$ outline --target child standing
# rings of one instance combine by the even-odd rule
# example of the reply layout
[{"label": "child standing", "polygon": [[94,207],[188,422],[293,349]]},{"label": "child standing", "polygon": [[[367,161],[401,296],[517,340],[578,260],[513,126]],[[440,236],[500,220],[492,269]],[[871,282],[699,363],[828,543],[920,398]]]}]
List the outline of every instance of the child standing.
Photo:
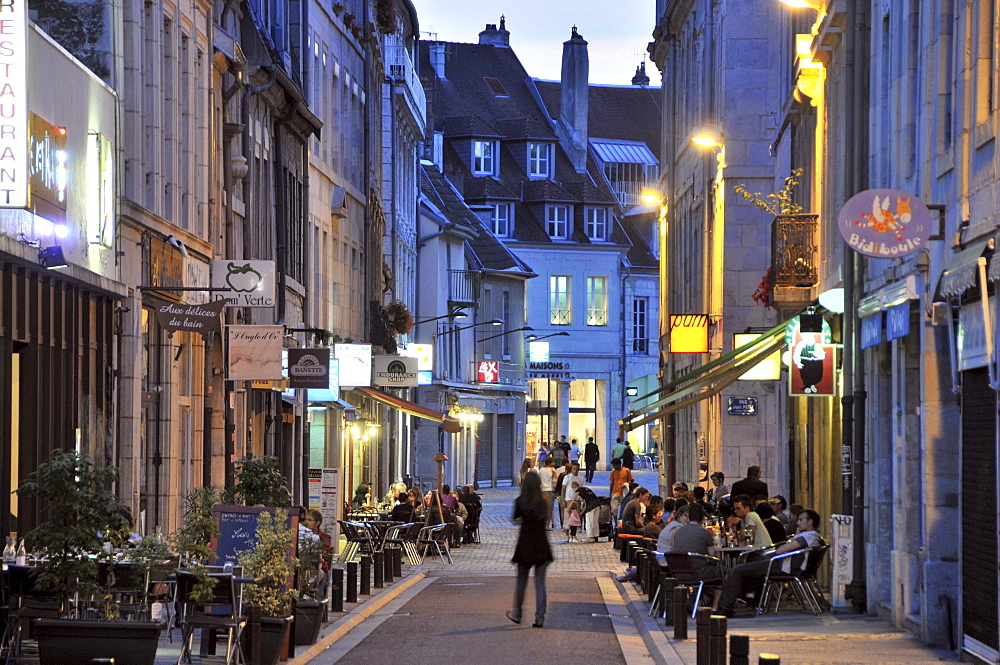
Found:
[{"label": "child standing", "polygon": [[568,542],[581,542],[577,535],[577,529],[582,525],[581,512],[581,506],[579,500],[574,498],[570,503],[567,510],[567,525],[569,532]]}]

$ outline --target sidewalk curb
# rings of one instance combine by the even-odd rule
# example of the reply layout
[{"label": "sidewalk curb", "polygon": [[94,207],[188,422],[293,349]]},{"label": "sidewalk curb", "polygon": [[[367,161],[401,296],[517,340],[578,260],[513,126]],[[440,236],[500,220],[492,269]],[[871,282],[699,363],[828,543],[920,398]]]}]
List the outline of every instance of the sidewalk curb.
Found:
[{"label": "sidewalk curb", "polygon": [[342,622],[329,634],[320,639],[301,654],[288,661],[285,665],[306,665],[313,659],[346,635],[354,628],[415,584],[426,577],[426,573],[420,572],[409,577],[401,583],[371,599],[362,606],[358,612],[342,618]]},{"label": "sidewalk curb", "polygon": [[631,616],[636,627],[643,640],[652,659],[656,665],[684,665],[684,661],[674,648],[670,640],[658,624],[656,618],[648,616],[648,609],[642,596],[629,585],[613,580],[614,584],[619,590],[626,608]]}]

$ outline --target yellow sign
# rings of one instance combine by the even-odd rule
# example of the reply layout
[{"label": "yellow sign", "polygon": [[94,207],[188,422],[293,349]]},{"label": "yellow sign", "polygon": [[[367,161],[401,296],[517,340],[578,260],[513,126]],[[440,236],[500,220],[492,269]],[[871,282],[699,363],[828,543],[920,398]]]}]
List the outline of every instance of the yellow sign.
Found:
[{"label": "yellow sign", "polygon": [[[739,376],[737,380],[779,380],[781,377],[781,365],[780,350],[776,350],[775,352],[764,358],[758,363]],[[758,335],[738,333],[734,334],[733,349],[738,348],[758,338]]]},{"label": "yellow sign", "polygon": [[707,353],[709,349],[708,336],[709,317],[705,314],[689,314],[685,315],[670,315],[670,353]]}]

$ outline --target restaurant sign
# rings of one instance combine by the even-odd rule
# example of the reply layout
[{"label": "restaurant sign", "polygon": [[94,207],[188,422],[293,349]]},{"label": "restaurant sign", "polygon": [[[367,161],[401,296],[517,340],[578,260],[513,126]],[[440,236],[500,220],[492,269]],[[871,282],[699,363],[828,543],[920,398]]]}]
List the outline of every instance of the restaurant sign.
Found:
[{"label": "restaurant sign", "polygon": [[27,85],[27,45],[28,3],[24,0],[9,0],[0,5],[0,118],[0,208],[26,208],[28,204],[29,176],[28,133],[29,119]]}]

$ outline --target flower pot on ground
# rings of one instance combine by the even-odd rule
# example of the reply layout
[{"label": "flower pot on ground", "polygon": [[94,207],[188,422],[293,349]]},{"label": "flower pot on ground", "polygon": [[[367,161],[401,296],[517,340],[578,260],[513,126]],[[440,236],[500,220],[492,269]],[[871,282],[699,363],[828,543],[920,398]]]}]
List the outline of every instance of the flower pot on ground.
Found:
[{"label": "flower pot on ground", "polygon": [[329,599],[317,600],[309,598],[303,598],[296,601],[294,620],[295,631],[294,636],[294,644],[300,646],[314,644],[317,640],[323,623],[323,619]]},{"label": "flower pot on ground", "polygon": [[[44,519],[26,535],[27,548],[46,557],[36,568],[34,588],[56,599],[64,619],[38,620],[41,663],[85,663],[123,653],[128,656],[117,660],[135,665],[153,665],[161,622],[117,621],[119,604],[108,589],[102,590],[98,583],[99,567],[115,558],[114,549],[124,547],[131,533],[131,517],[127,507],[110,489],[117,478],[117,469],[99,464],[89,456],[75,451],[55,450],[17,490],[19,497],[36,500]],[[95,637],[106,630],[112,633],[132,632],[119,653],[119,641],[109,636]],[[57,632],[65,632],[66,645],[49,642]],[[75,618],[88,612],[98,620]]]},{"label": "flower pot on ground", "polygon": [[[273,514],[265,512],[260,514],[257,523],[257,542],[253,548],[240,554],[239,559],[245,577],[253,578],[254,582],[245,587],[244,604],[260,606],[262,614],[260,664],[269,665],[276,663],[287,638],[288,627],[291,621],[293,603],[299,593],[292,586],[296,561],[291,555],[293,534],[287,523],[287,513],[279,509]],[[273,652],[265,649],[275,648]]]}]

